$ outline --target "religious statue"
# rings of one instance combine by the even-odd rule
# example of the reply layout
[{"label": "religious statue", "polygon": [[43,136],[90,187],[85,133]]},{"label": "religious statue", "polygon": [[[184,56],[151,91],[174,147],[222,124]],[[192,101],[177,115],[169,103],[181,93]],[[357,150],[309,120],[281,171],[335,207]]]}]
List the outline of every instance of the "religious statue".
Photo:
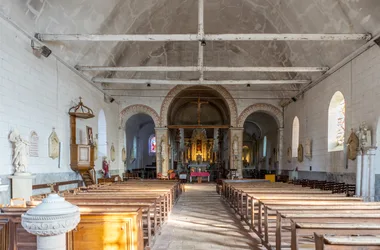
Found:
[{"label": "religious statue", "polygon": [[362,148],[367,148],[372,146],[371,133],[371,132],[368,128],[368,127],[364,121],[360,126],[359,128],[359,132],[358,130],[357,133],[359,141],[359,146]]},{"label": "religious statue", "polygon": [[55,128],[53,128],[53,130],[49,137],[49,157],[53,159],[55,159],[59,157],[59,141],[60,143],[58,136],[55,131]]},{"label": "religious statue", "polygon": [[166,145],[165,138],[164,135],[161,139],[160,148],[161,146],[161,161],[164,162],[166,157]]},{"label": "religious statue", "polygon": [[108,163],[107,158],[105,155],[103,158],[103,164],[102,168],[104,176],[104,178],[111,178],[109,171],[109,161]]},{"label": "religious statue", "polygon": [[299,162],[303,162],[303,148],[302,144],[299,144],[298,149],[298,160]]},{"label": "religious statue", "polygon": [[14,129],[11,133],[9,137],[9,139],[13,144],[14,142],[14,151],[12,163],[14,164],[15,168],[15,174],[23,173],[27,173],[27,158],[29,150],[28,147],[29,147],[29,143],[21,137],[18,130]]},{"label": "religious statue", "polygon": [[312,144],[311,139],[307,138],[305,141],[305,157],[309,159],[310,161],[312,157],[312,155],[311,144],[311,142]]},{"label": "religious statue", "polygon": [[290,163],[292,160],[292,149],[290,146],[287,151],[287,161]]},{"label": "religious statue", "polygon": [[352,129],[349,137],[347,143],[347,155],[348,159],[352,160],[352,161],[356,160],[357,155],[357,151],[359,147],[359,139]]},{"label": "religious statue", "polygon": [[233,154],[234,156],[238,156],[238,137],[235,135],[233,143]]},{"label": "religious statue", "polygon": [[127,158],[126,154],[126,150],[125,147],[123,147],[121,155],[122,155],[122,161],[125,162],[126,162]]}]

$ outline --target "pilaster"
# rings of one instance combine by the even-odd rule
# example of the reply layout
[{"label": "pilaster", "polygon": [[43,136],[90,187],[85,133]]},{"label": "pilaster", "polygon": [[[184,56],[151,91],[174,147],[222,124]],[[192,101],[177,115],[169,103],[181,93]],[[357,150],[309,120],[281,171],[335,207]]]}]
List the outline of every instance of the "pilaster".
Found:
[{"label": "pilaster", "polygon": [[156,139],[157,145],[156,161],[157,167],[157,174],[161,172],[162,176],[167,176],[167,174],[169,166],[169,155],[168,134],[168,129],[166,128],[155,128]]},{"label": "pilaster", "polygon": [[230,147],[230,169],[237,169],[238,176],[239,178],[243,178],[242,165],[242,158],[243,138],[243,134],[244,128],[231,128],[229,129],[230,141],[229,143]]}]

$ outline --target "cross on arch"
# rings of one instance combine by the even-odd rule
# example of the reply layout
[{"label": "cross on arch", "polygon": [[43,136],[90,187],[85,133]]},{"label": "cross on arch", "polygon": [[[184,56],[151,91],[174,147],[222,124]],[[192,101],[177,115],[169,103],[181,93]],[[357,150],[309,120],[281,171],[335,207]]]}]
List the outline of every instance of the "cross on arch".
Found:
[{"label": "cross on arch", "polygon": [[199,96],[197,102],[192,102],[190,103],[197,104],[197,115],[198,125],[202,125],[200,124],[201,112],[201,105],[203,104],[207,104],[210,102],[204,101],[203,102],[199,99],[201,98]]}]

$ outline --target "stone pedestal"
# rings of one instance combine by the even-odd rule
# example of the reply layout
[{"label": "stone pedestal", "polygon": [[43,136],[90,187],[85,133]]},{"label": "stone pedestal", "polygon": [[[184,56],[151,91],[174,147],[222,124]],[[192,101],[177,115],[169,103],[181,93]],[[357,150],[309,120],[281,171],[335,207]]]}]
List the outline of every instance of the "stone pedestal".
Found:
[{"label": "stone pedestal", "polygon": [[80,221],[80,217],[79,208],[64,200],[64,198],[56,194],[50,194],[47,198],[43,199],[42,203],[36,207],[27,211],[26,214],[22,215],[22,219],[21,223],[26,231],[37,236],[37,250],[66,250],[66,233],[74,229]]},{"label": "stone pedestal", "polygon": [[30,196],[32,196],[32,189],[33,181],[36,177],[36,175],[33,175],[29,173],[17,174],[16,172],[14,175],[7,177],[12,180],[12,198],[24,198],[26,202],[27,201],[30,201]]}]

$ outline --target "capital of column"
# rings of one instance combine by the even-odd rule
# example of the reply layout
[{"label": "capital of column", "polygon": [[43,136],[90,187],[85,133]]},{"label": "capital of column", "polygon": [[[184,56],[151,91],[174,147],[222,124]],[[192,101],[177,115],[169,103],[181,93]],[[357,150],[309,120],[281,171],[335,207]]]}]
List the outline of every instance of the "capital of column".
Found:
[{"label": "capital of column", "polygon": [[363,154],[366,155],[375,155],[376,153],[376,151],[377,147],[364,147],[363,149],[362,147]]},{"label": "capital of column", "polygon": [[278,128],[279,133],[280,132],[283,132],[285,130],[283,129],[285,128],[282,127]]},{"label": "capital of column", "polygon": [[160,132],[164,132],[168,131],[168,128],[166,127],[155,127],[155,131]]},{"label": "capital of column", "polygon": [[80,213],[78,207],[68,202],[62,197],[57,194],[50,194],[47,198],[43,199],[42,203],[36,207],[29,210],[24,214],[22,215],[22,219],[21,223],[25,230],[30,233],[34,235],[41,236],[52,236],[65,234],[67,232],[73,230],[77,226],[80,221]]},{"label": "capital of column", "polygon": [[232,127],[228,129],[231,131],[244,131],[244,127]]}]

